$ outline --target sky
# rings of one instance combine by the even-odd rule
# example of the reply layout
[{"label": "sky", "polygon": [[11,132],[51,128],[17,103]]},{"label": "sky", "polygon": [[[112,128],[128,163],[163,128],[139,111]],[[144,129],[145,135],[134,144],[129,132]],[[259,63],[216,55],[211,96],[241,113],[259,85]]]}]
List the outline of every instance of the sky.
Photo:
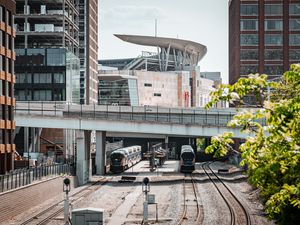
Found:
[{"label": "sky", "polygon": [[113,34],[123,34],[155,36],[155,19],[157,19],[157,36],[184,39],[194,41],[207,46],[207,53],[198,65],[201,71],[220,72],[224,83],[228,83],[228,0],[99,0],[99,59],[133,58],[141,55],[141,51],[146,51],[157,52],[156,48],[141,46],[125,42],[115,37]]}]

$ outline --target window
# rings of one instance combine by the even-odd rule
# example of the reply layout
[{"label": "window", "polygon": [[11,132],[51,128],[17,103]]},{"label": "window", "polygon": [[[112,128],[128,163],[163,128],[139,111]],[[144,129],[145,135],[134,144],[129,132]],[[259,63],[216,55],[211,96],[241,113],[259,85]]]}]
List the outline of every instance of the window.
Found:
[{"label": "window", "polygon": [[240,37],[240,42],[241,46],[250,45],[258,45],[258,35],[256,34],[241,34]]},{"label": "window", "polygon": [[248,50],[241,50],[240,55],[241,60],[258,60],[258,50],[250,50],[246,49]]},{"label": "window", "polygon": [[65,64],[66,59],[65,55],[65,49],[47,49],[47,65],[60,66],[64,66]]},{"label": "window", "polygon": [[281,65],[265,65],[264,68],[264,73],[268,75],[279,75],[283,74],[283,66]]},{"label": "window", "polygon": [[283,21],[281,20],[265,20],[265,31],[279,30],[279,31],[283,30]]},{"label": "window", "polygon": [[31,74],[22,73],[18,73],[17,75],[16,73],[16,82],[19,83],[31,83]]},{"label": "window", "polygon": [[265,45],[270,46],[270,45],[274,45],[279,46],[283,44],[283,36],[280,34],[265,34]]},{"label": "window", "polygon": [[240,74],[243,75],[247,75],[253,73],[253,74],[258,73],[258,65],[241,65],[240,70]]},{"label": "window", "polygon": [[154,93],[154,96],[161,97],[161,93]]},{"label": "window", "polygon": [[290,34],[289,39],[289,44],[292,46],[300,46],[300,35],[296,34]]},{"label": "window", "polygon": [[52,96],[51,90],[35,90],[34,92],[34,96],[33,96],[35,101],[50,101],[52,99],[51,94]]},{"label": "window", "polygon": [[241,20],[241,30],[258,30],[258,20],[252,20],[248,19],[250,20]]},{"label": "window", "polygon": [[2,22],[5,22],[5,10],[3,6],[0,6],[0,18]]},{"label": "window", "polygon": [[27,55],[32,57],[28,57],[30,61],[31,66],[32,65],[35,65],[40,66],[45,65],[45,49],[27,49]]},{"label": "window", "polygon": [[290,4],[289,7],[289,14],[292,15],[300,15],[300,4]]},{"label": "window", "polygon": [[147,87],[152,87],[152,84],[150,83],[144,83],[144,86]]},{"label": "window", "polygon": [[242,4],[240,9],[241,15],[249,15],[253,16],[254,15],[258,15],[258,5],[250,5]]},{"label": "window", "polygon": [[265,15],[282,15],[283,9],[282,5],[276,4],[266,4],[265,7]]},{"label": "window", "polygon": [[283,60],[283,51],[281,50],[268,49],[266,50],[265,50],[264,54],[265,60]]},{"label": "window", "polygon": [[293,50],[290,50],[289,53],[289,59],[292,60],[300,60],[300,49],[295,50],[297,49]]},{"label": "window", "polygon": [[300,30],[300,19],[291,19],[289,22],[289,29],[292,30]]},{"label": "window", "polygon": [[62,73],[54,73],[53,76],[53,83],[64,83],[65,82],[64,79],[64,74]]},{"label": "window", "polygon": [[52,83],[51,80],[51,73],[34,73],[33,75],[34,83]]}]

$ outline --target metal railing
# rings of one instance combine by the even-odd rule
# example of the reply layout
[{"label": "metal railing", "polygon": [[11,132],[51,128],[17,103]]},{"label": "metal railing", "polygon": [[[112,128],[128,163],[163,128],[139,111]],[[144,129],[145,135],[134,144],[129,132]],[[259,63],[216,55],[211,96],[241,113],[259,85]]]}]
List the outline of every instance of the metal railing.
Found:
[{"label": "metal railing", "polygon": [[37,180],[41,180],[44,177],[52,175],[69,174],[70,170],[70,166],[67,164],[58,164],[54,165],[44,166],[28,168],[14,170],[4,175],[0,175],[0,192],[3,192],[14,189],[24,186],[28,185]]},{"label": "metal railing", "polygon": [[[31,115],[54,116],[59,116],[77,118],[115,120],[135,121],[144,122],[170,123],[175,124],[210,126],[226,126],[236,113],[236,109],[230,108],[213,108],[209,110],[205,110],[204,108],[192,108],[188,109],[184,108],[168,108],[148,106],[141,107],[135,106],[123,106],[101,105],[77,105],[62,103],[50,102],[22,102],[20,105],[18,102],[15,109],[16,113],[23,113]],[[261,120],[260,123],[265,124],[265,120]]]}]

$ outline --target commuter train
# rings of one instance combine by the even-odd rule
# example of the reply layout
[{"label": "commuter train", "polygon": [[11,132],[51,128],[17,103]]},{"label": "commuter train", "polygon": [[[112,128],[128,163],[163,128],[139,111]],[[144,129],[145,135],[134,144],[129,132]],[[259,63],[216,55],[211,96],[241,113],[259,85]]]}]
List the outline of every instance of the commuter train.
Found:
[{"label": "commuter train", "polygon": [[110,156],[110,171],[114,173],[116,173],[123,172],[123,171],[139,162],[141,159],[141,146],[135,145],[137,146],[133,146],[121,148],[113,151]]},{"label": "commuter train", "polygon": [[181,147],[180,162],[180,171],[183,172],[193,172],[195,169],[195,154],[193,148],[189,145],[184,145]]}]

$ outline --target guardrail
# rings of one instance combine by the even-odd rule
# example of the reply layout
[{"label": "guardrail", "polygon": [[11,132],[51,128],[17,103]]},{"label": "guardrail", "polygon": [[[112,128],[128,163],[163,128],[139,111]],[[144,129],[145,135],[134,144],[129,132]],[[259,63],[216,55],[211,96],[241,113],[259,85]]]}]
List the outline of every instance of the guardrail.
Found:
[{"label": "guardrail", "polygon": [[[20,113],[32,115],[53,116],[73,117],[79,118],[98,119],[119,120],[148,122],[171,123],[176,124],[218,126],[226,126],[228,122],[232,119],[236,112],[236,109],[230,108],[220,108],[222,109],[215,108],[208,110],[201,108],[193,108],[189,109],[181,108],[169,108],[146,106],[142,107],[134,106],[122,106],[100,105],[76,105],[52,102],[53,103],[45,102],[36,102],[18,103],[15,109],[16,113]],[[261,120],[260,123],[265,124],[264,120]]]},{"label": "guardrail", "polygon": [[28,168],[14,170],[4,175],[0,175],[0,192],[3,192],[14,189],[24,186],[28,185],[37,180],[41,180],[44,177],[51,175],[69,174],[70,172],[70,166],[67,164],[58,164],[54,165],[44,166]]}]

